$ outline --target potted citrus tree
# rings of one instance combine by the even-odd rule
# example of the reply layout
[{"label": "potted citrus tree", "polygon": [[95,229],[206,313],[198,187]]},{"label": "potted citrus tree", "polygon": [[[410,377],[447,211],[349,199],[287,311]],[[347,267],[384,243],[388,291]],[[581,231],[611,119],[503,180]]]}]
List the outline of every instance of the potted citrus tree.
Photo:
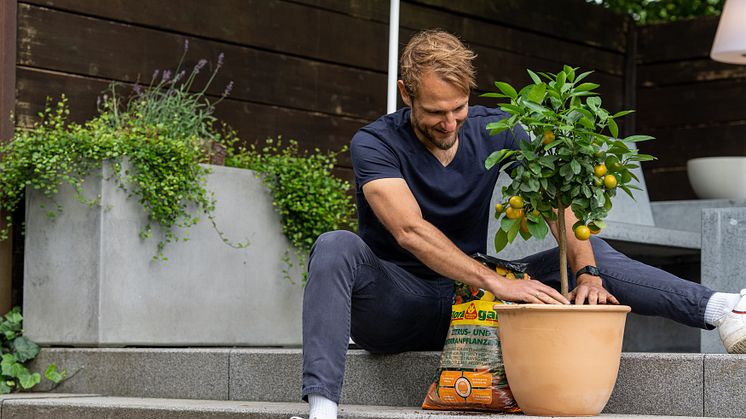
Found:
[{"label": "potted citrus tree", "polygon": [[[612,199],[620,189],[630,195],[636,177],[631,171],[640,161],[651,160],[652,156],[640,154],[629,143],[650,140],[651,136],[635,135],[619,140],[616,119],[633,112],[623,111],[612,114],[602,107],[602,100],[595,91],[600,85],[584,81],[591,72],[576,74],[576,68],[566,66],[557,74],[528,72],[533,82],[518,91],[507,83],[496,82],[499,92],[484,95],[510,100],[499,107],[512,116],[487,126],[492,135],[522,125],[529,133],[530,139],[521,142],[518,150],[501,150],[490,155],[484,164],[488,169],[500,164],[502,170],[509,170],[512,181],[502,191],[505,202],[497,204],[496,215],[501,221],[495,237],[495,247],[498,252],[517,237],[543,239],[549,231],[548,222],[556,222],[560,258],[561,292],[568,297],[566,211],[572,211],[578,221],[571,227],[577,240],[585,240],[605,227],[604,220],[612,206]],[[607,305],[580,305],[560,306],[522,304],[497,307],[507,376],[518,403],[528,415],[595,415],[601,412],[610,396],[618,371],[626,313],[630,311],[629,306]]]}]

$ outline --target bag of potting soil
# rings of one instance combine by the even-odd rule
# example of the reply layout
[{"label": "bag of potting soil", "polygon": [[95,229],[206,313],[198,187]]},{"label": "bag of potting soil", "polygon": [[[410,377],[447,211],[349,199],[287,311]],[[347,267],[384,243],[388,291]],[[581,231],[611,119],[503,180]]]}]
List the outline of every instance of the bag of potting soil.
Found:
[{"label": "bag of potting soil", "polygon": [[[498,331],[499,323],[492,305],[505,303],[486,290],[456,282],[450,328],[442,353],[438,370],[422,404],[422,409],[445,410],[474,410],[512,413],[521,412],[508,386],[503,364]],[[500,274],[510,279],[530,279],[525,272],[527,265],[504,261],[477,253],[473,257]]]}]

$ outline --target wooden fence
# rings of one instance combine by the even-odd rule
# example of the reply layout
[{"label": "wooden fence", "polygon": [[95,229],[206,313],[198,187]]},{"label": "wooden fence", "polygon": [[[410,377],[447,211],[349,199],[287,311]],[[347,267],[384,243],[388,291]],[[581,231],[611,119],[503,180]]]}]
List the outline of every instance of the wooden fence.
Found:
[{"label": "wooden fence", "polygon": [[696,157],[746,155],[746,67],[715,62],[708,57],[717,27],[718,18],[701,18],[693,20],[640,27],[638,31],[638,66],[637,130],[655,136],[658,140],[641,144],[641,150],[656,155],[660,159],[643,166],[651,200],[696,199],[688,181],[686,166],[687,160]]},{"label": "wooden fence", "polygon": [[[17,2],[17,40],[15,68],[15,101],[16,123],[25,127],[35,122],[48,97],[57,98],[64,93],[69,99],[72,120],[83,121],[96,113],[96,99],[112,80],[126,84],[149,83],[154,70],[172,69],[178,62],[186,40],[190,46],[184,65],[188,69],[204,57],[214,66],[220,53],[225,53],[225,64],[207,93],[218,96],[230,81],[234,82],[233,93],[217,108],[217,114],[236,129],[243,140],[250,143],[279,135],[297,139],[303,147],[337,150],[348,143],[356,130],[385,113],[389,2],[380,0],[347,1],[341,0],[21,0]],[[457,34],[477,52],[478,88],[471,102],[494,105],[494,101],[481,99],[477,94],[492,89],[492,81],[501,80],[522,84],[530,82],[525,69],[557,72],[565,63],[596,71],[590,79],[601,84],[606,106],[612,110],[633,107],[635,95],[633,26],[629,19],[577,0],[492,1],[403,0],[400,17],[400,45],[404,44],[414,32],[427,28],[441,28]],[[15,239],[14,278],[21,284],[22,240]],[[352,181],[349,155],[341,155],[336,173]]]},{"label": "wooden fence", "polygon": [[[306,148],[338,149],[347,144],[357,129],[385,112],[388,27],[388,2],[374,0],[359,2],[320,0],[224,0],[213,2],[194,0],[137,0],[119,1],[77,0],[23,0],[18,7],[17,111],[19,125],[31,124],[44,105],[46,96],[57,97],[63,92],[69,97],[73,119],[86,119],[95,113],[96,98],[110,81],[148,83],[154,70],[172,68],[178,62],[185,40],[191,42],[185,65],[190,68],[202,57],[214,64],[219,53],[225,53],[225,64],[208,93],[219,95],[230,80],[236,83],[230,98],[219,105],[218,113],[249,143],[278,135],[295,138]],[[627,20],[578,0],[561,6],[551,0],[516,2],[423,0],[402,3],[400,41],[402,45],[417,29],[439,27],[458,34],[478,53],[479,91],[489,89],[495,80],[528,83],[525,68],[556,71],[566,62],[596,70],[595,80],[601,84],[611,109],[623,107]],[[340,156],[340,174],[351,180],[349,156]],[[495,105],[475,97],[473,101]]]}]

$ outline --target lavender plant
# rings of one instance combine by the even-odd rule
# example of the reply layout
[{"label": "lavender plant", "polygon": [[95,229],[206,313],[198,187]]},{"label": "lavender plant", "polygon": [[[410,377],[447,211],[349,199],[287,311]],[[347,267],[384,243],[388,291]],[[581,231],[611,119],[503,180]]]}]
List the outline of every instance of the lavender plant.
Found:
[{"label": "lavender plant", "polygon": [[[215,204],[214,196],[204,187],[208,169],[198,164],[209,160],[209,144],[229,141],[230,130],[221,130],[213,114],[215,105],[230,93],[232,82],[217,101],[211,103],[205,93],[223,64],[224,57],[221,53],[208,81],[198,92],[194,85],[195,79],[208,63],[202,59],[188,72],[181,67],[188,50],[188,41],[175,71],[155,71],[148,86],[135,85],[130,95],[122,96],[123,86],[114,82],[98,101],[99,115],[84,124],[69,123],[67,99],[63,96],[55,105],[48,105],[41,115],[41,121],[30,129],[18,129],[12,141],[0,147],[0,208],[10,214],[16,209],[26,187],[41,191],[53,200],[61,184],[71,184],[81,201],[93,205],[99,201],[85,196],[82,188],[87,176],[106,161],[113,165],[115,181],[142,204],[149,221],[140,234],[142,238],[153,237],[153,225],[159,225],[162,233],[157,245],[156,259],[166,259],[163,250],[167,243],[185,239],[185,234],[177,228],[188,228],[200,220],[187,209],[194,206],[211,219]],[[6,227],[0,231],[0,240],[6,239],[13,220],[8,214]],[[58,205],[48,215],[55,216],[63,209]]]}]

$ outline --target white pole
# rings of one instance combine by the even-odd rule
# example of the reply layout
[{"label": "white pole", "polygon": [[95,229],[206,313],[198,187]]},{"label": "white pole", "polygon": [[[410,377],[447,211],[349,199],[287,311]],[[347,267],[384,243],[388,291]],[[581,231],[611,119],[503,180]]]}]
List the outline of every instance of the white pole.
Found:
[{"label": "white pole", "polygon": [[397,88],[398,48],[399,16],[399,8],[400,10],[399,0],[390,0],[390,16],[389,39],[388,74],[387,114],[396,111],[397,97]]}]

